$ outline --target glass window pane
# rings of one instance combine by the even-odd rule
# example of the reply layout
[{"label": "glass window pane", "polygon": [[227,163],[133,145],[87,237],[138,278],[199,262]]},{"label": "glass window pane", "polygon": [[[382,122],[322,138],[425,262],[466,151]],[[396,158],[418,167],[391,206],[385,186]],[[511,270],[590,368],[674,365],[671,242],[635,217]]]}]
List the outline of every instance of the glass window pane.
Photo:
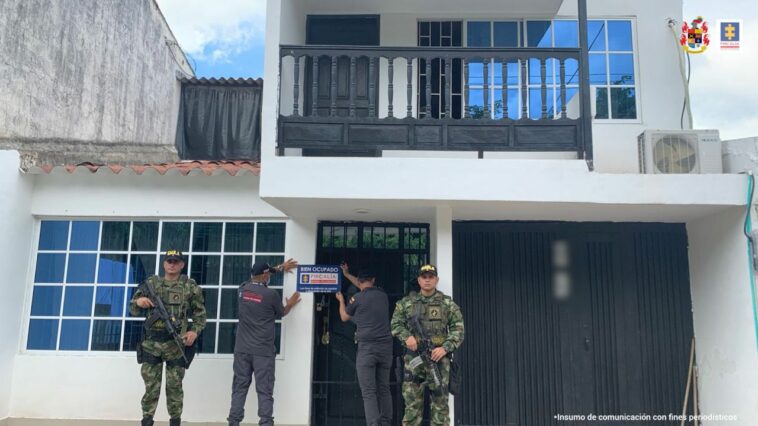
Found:
[{"label": "glass window pane", "polygon": [[456,21],[452,23],[452,46],[461,47],[462,45],[462,21]]},{"label": "glass window pane", "polygon": [[358,248],[358,227],[346,227],[346,248]]},{"label": "glass window pane", "polygon": [[41,222],[40,237],[38,248],[40,250],[66,250],[68,241],[69,221],[51,221],[45,220]]},{"label": "glass window pane", "polygon": [[143,254],[132,254],[128,274],[128,283],[133,284],[140,284],[148,277],[155,274],[156,260],[156,255],[150,254],[151,255]]},{"label": "glass window pane", "polygon": [[40,319],[30,319],[29,332],[27,342],[27,349],[32,350],[55,350],[58,331],[58,320]]},{"label": "glass window pane", "polygon": [[196,222],[194,226],[193,234],[193,241],[192,248],[193,252],[221,252],[222,227],[222,223],[216,223]]},{"label": "glass window pane", "polygon": [[208,319],[216,319],[218,314],[218,289],[202,288],[203,295],[204,299],[204,306],[205,304]]},{"label": "glass window pane", "polygon": [[527,47],[551,47],[552,43],[552,30],[550,21],[529,21],[527,24]]},{"label": "glass window pane", "polygon": [[632,85],[635,83],[634,72],[634,63],[632,54],[609,54],[610,80],[611,85]]},{"label": "glass window pane", "polygon": [[[529,84],[534,85],[541,85],[542,80],[541,79],[542,72],[541,65],[541,61],[538,59],[529,59]],[[553,67],[554,59],[547,59],[545,62],[545,80],[547,85],[553,84]]]},{"label": "glass window pane", "polygon": [[93,325],[91,350],[102,351],[118,351],[120,347],[121,337],[121,330],[122,322],[119,320],[95,320]]},{"label": "glass window pane", "polygon": [[190,276],[200,285],[219,285],[221,256],[217,255],[202,256],[196,255],[192,255],[192,264]]},{"label": "glass window pane", "polygon": [[419,22],[419,35],[422,36],[429,36],[430,34],[430,23],[428,22]]},{"label": "glass window pane", "polygon": [[386,248],[391,249],[399,249],[399,228],[395,227],[386,227],[385,244]]},{"label": "glass window pane", "polygon": [[92,315],[92,299],[94,287],[90,286],[68,286],[65,291],[63,313],[64,316],[86,316],[88,317]]},{"label": "glass window pane", "polygon": [[[284,262],[284,256],[274,255],[264,255],[255,257],[255,262],[266,262],[273,266],[279,265]],[[280,273],[270,274],[270,286],[279,286],[283,285],[284,274]]]},{"label": "glass window pane", "polygon": [[88,347],[90,323],[90,320],[63,320],[61,326],[61,332],[59,350],[81,350],[86,351]]},{"label": "glass window pane", "polygon": [[253,251],[253,245],[254,223],[226,223],[225,246],[225,251],[230,252],[245,253]]},{"label": "glass window pane", "polygon": [[468,63],[469,72],[468,75],[469,86],[482,86],[484,82],[483,75],[483,63],[480,61],[472,61]]},{"label": "glass window pane", "polygon": [[64,254],[38,253],[35,275],[35,283],[62,283],[63,281],[65,265],[65,259],[66,255]]},{"label": "glass window pane", "polygon": [[70,254],[69,256],[66,283],[94,283],[97,258],[97,254]]},{"label": "glass window pane", "polygon": [[[565,73],[565,84],[570,85],[578,85],[580,77],[578,67],[578,61],[575,59],[568,59],[564,61]],[[560,85],[560,74],[556,78],[556,84]],[[558,69],[558,73],[560,73],[560,69]]]},{"label": "glass window pane", "polygon": [[215,344],[216,330],[217,324],[214,322],[208,322],[197,340],[198,342],[198,353],[215,353]]},{"label": "glass window pane", "polygon": [[101,250],[106,251],[125,251],[128,249],[128,245],[130,228],[130,222],[103,222],[103,226],[101,246]]},{"label": "glass window pane", "polygon": [[519,47],[518,42],[518,22],[494,22],[494,47]]},{"label": "glass window pane", "polygon": [[165,251],[170,249],[174,249],[182,251],[188,251],[191,223],[189,222],[164,222],[163,225],[161,241],[161,251]]},{"label": "glass window pane", "polygon": [[555,34],[555,47],[564,48],[577,48],[579,39],[578,34],[578,25],[577,21],[565,20],[558,20],[553,22]]},{"label": "glass window pane", "polygon": [[94,315],[98,317],[119,317],[123,315],[124,303],[124,295],[125,287],[99,286],[97,289],[95,303]]},{"label": "glass window pane", "polygon": [[588,21],[588,45],[590,51],[605,51],[605,21],[600,20],[596,21]]},{"label": "glass window pane", "polygon": [[[578,95],[578,88],[567,88],[566,91],[567,109],[567,117],[573,119],[579,118],[580,102],[580,98],[576,95]],[[560,119],[561,109],[561,104],[562,104],[559,90],[556,94],[556,101],[557,107],[555,116]]]},{"label": "glass window pane", "polygon": [[345,226],[335,226],[333,229],[333,248],[344,248],[345,230]]},{"label": "glass window pane", "polygon": [[370,226],[367,226],[363,228],[363,235],[362,244],[364,248],[370,248],[372,245],[372,230]]},{"label": "glass window pane", "polygon": [[595,119],[609,119],[608,98],[608,89],[604,87],[602,88],[596,88],[596,95],[595,97],[596,107]]},{"label": "glass window pane", "polygon": [[158,222],[133,222],[133,232],[131,249],[134,251],[154,251],[157,249],[158,233]]},{"label": "glass window pane", "polygon": [[606,54],[590,54],[589,57],[590,85],[605,85],[608,81],[607,77],[606,60]]},{"label": "glass window pane", "polygon": [[[542,115],[542,102],[541,89],[537,88],[529,89],[529,117],[532,119],[541,119]],[[545,101],[548,117],[552,117],[553,111],[553,102],[554,90],[551,88],[547,88],[545,93],[546,97]]]},{"label": "glass window pane", "polygon": [[[517,89],[508,89],[508,118],[513,119],[518,119],[520,115],[519,90]],[[503,117],[503,95],[502,90],[498,89],[494,92],[495,100],[495,118],[499,119]]]},{"label": "glass window pane", "polygon": [[283,252],[285,247],[285,223],[257,223],[256,246],[256,252]]},{"label": "glass window pane", "polygon": [[74,221],[72,224],[72,233],[70,249],[73,250],[97,250],[100,222],[98,221]]},{"label": "glass window pane", "polygon": [[100,257],[98,275],[98,283],[125,283],[127,266],[127,255],[115,254],[101,254]]},{"label": "glass window pane", "polygon": [[62,290],[62,286],[34,286],[31,310],[31,316],[58,316],[60,313]]},{"label": "glass window pane", "polygon": [[635,88],[611,88],[611,107],[612,113],[611,117],[614,119],[636,119],[636,107]]},{"label": "glass window pane", "polygon": [[[519,66],[518,62],[508,62],[507,67],[507,84],[512,86],[513,85],[519,85]],[[494,75],[494,85],[498,86],[502,86],[502,62],[495,62],[493,69]]]},{"label": "glass window pane", "polygon": [[378,226],[373,228],[373,248],[381,249],[385,247],[385,227]]},{"label": "glass window pane", "polygon": [[627,51],[631,52],[633,50],[631,21],[611,21],[608,21],[608,37],[609,51]]},{"label": "glass window pane", "polygon": [[479,119],[484,117],[484,111],[483,107],[484,103],[483,98],[483,89],[470,89],[469,92],[468,113],[470,118]]},{"label": "glass window pane", "polygon": [[468,47],[491,47],[491,40],[490,29],[491,25],[490,22],[482,22],[468,21],[467,44]]},{"label": "glass window pane", "polygon": [[219,326],[218,349],[217,353],[222,354],[230,354],[234,352],[235,337],[237,325],[237,323],[220,323]]},{"label": "glass window pane", "polygon": [[220,315],[221,319],[238,319],[238,289],[223,289],[221,294]]},{"label": "glass window pane", "polygon": [[222,285],[232,285],[237,286],[246,281],[250,278],[250,276],[252,265],[252,256],[224,256],[223,263],[223,270]]},{"label": "glass window pane", "polygon": [[125,321],[124,326],[123,349],[125,351],[135,351],[142,338],[144,332],[143,321]]},{"label": "glass window pane", "polygon": [[[130,312],[128,307],[130,302],[131,302],[133,295],[137,288],[138,287],[131,286],[127,287],[126,294],[127,306],[125,312],[125,316],[129,317],[133,317]],[[142,315],[137,315],[137,317],[142,317]]]}]

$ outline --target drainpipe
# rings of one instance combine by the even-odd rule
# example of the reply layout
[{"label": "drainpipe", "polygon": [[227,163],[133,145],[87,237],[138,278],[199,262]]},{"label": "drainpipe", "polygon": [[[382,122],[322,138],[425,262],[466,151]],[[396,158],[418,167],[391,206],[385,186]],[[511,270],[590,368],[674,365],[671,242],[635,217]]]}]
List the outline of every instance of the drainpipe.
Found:
[{"label": "drainpipe", "polygon": [[758,253],[758,230],[754,231],[752,229],[751,213],[755,183],[755,179],[752,171],[747,172],[748,184],[746,204],[746,214],[743,231],[747,239],[750,286],[754,320],[754,326],[756,337],[756,348],[758,351],[758,307],[756,299],[756,290],[755,273],[758,268],[758,258],[755,253]]}]

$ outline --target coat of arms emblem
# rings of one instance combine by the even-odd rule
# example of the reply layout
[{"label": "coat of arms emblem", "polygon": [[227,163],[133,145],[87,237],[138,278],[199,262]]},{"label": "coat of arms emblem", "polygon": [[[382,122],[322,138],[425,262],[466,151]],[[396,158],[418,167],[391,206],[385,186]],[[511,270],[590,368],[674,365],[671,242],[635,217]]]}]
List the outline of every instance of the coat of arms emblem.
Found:
[{"label": "coat of arms emblem", "polygon": [[686,52],[696,54],[702,53],[706,50],[710,43],[708,32],[708,26],[706,21],[700,16],[699,16],[689,24],[685,21],[682,26],[682,33],[680,43]]}]

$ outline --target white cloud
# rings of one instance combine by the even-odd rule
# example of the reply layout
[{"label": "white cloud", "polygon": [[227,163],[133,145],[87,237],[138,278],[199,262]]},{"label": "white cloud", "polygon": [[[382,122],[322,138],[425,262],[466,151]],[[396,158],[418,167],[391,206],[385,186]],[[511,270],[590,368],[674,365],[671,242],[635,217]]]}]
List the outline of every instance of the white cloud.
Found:
[{"label": "white cloud", "polygon": [[[758,40],[754,37],[758,30],[758,8],[753,0],[733,0],[726,2],[715,2],[708,0],[685,0],[684,9],[684,18],[690,21],[701,14],[710,24],[711,44],[705,53],[691,56],[692,66],[692,76],[690,88],[695,126],[699,128],[719,128],[722,139],[729,139],[753,136],[758,136],[758,87],[755,70],[758,70]],[[718,20],[743,19],[742,47],[738,52],[722,51],[719,47]]]},{"label": "white cloud", "polygon": [[183,50],[196,59],[214,62],[227,61],[230,56],[256,44],[262,45],[265,34],[265,0],[156,0]]}]

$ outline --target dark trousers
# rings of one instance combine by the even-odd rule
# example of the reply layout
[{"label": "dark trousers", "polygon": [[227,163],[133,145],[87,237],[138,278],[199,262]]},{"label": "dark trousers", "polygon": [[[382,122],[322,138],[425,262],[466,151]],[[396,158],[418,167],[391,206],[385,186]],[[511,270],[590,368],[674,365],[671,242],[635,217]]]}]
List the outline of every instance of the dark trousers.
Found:
[{"label": "dark trousers", "polygon": [[259,425],[266,426],[274,425],[273,416],[273,393],[275,374],[275,356],[262,356],[240,353],[235,353],[233,367],[234,374],[232,390],[231,406],[228,419],[229,423],[240,422],[244,419],[244,406],[254,373],[255,379],[255,387],[258,399],[258,409]]},{"label": "dark trousers", "polygon": [[383,426],[391,424],[392,414],[392,401],[389,384],[392,359],[392,339],[385,342],[359,342],[356,360],[357,375],[362,394],[367,426]]}]

